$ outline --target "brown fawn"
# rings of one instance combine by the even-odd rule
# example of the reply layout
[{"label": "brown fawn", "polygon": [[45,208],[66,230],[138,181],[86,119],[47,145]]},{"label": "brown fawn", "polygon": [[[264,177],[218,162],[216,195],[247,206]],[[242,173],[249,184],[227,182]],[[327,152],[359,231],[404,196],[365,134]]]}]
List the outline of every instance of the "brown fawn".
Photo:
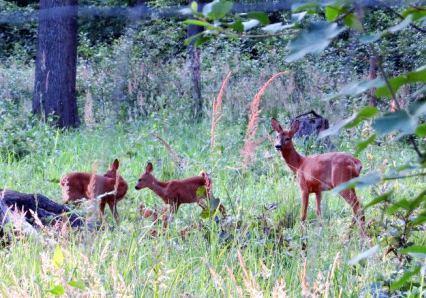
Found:
[{"label": "brown fawn", "polygon": [[[176,213],[181,204],[196,203],[203,209],[207,208],[205,201],[211,192],[211,180],[205,172],[201,172],[200,176],[196,176],[180,180],[173,180],[162,182],[156,179],[153,175],[153,165],[149,162],[146,167],[145,171],[139,179],[135,187],[136,190],[140,190],[144,188],[148,188],[155,192],[163,201],[166,204],[170,205],[172,213]],[[201,196],[196,192],[200,187],[204,187],[207,191]],[[225,212],[224,207],[219,203],[219,210],[224,216]]]},{"label": "brown fawn", "polygon": [[[292,140],[293,136],[299,130],[299,123],[296,119],[289,130],[284,130],[276,119],[272,118],[271,123],[272,127],[276,131],[275,148],[280,151],[285,161],[289,167],[296,176],[302,193],[302,201],[301,220],[305,221],[307,214],[309,195],[314,192],[316,196],[316,212],[317,216],[321,217],[321,195],[322,191],[330,190],[342,183],[359,176],[362,168],[361,162],[350,154],[341,152],[332,152],[309,156],[303,156],[298,153],[294,147]],[[362,236],[365,236],[365,219],[361,205],[357,197],[354,189],[347,189],[340,192],[340,194],[352,208],[354,216],[360,226]]]},{"label": "brown fawn", "polygon": [[63,176],[60,181],[60,185],[62,189],[64,203],[79,203],[79,201],[84,200],[94,199],[101,195],[99,207],[102,218],[107,203],[117,223],[119,222],[119,217],[117,209],[117,203],[124,198],[128,190],[128,186],[126,182],[117,172],[119,166],[119,162],[116,158],[107,171],[103,176],[84,172],[75,172],[69,173]]}]

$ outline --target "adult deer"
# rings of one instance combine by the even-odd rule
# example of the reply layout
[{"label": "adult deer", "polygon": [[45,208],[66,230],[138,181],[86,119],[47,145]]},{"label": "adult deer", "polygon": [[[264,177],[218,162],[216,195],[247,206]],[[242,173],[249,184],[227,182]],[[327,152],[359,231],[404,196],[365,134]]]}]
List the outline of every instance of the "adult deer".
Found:
[{"label": "adult deer", "polygon": [[[317,216],[321,217],[321,197],[322,191],[331,190],[340,184],[348,181],[353,178],[358,177],[362,168],[361,162],[350,154],[341,152],[332,152],[309,156],[303,156],[298,153],[294,147],[292,140],[293,136],[299,130],[299,123],[296,119],[291,126],[290,130],[284,130],[276,119],[272,118],[271,125],[276,132],[275,147],[282,155],[285,161],[297,178],[302,195],[302,201],[301,220],[305,221],[307,214],[309,195],[313,192],[316,196],[316,212]],[[347,189],[340,192],[340,194],[352,208],[354,216],[360,226],[361,234],[365,236],[365,219],[361,205],[357,197],[354,189]]]}]

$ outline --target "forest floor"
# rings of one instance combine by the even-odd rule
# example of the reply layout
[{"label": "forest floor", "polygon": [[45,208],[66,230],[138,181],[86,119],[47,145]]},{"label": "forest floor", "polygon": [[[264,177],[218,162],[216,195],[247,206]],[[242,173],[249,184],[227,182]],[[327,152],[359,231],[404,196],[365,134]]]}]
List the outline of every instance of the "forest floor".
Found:
[{"label": "forest floor", "polygon": [[[18,160],[7,158],[0,160],[0,187],[28,193],[42,193],[60,203],[61,192],[58,182],[62,175],[71,171],[91,171],[95,161],[101,174],[116,157],[120,160],[120,173],[128,182],[129,190],[125,199],[117,205],[122,222],[117,226],[108,210],[107,215],[108,228],[102,231],[41,231],[43,238],[16,238],[5,248],[0,249],[0,295],[13,297],[57,295],[80,296],[139,296],[172,297],[255,296],[296,297],[314,295],[337,297],[371,295],[399,266],[392,255],[386,255],[384,246],[365,260],[352,266],[348,261],[378,243],[383,232],[380,227],[381,209],[373,208],[366,213],[370,239],[362,242],[357,226],[351,230],[351,209],[341,197],[328,191],[323,198],[323,219],[317,220],[314,210],[314,199],[311,198],[307,225],[302,227],[299,220],[300,193],[293,175],[268,140],[259,146],[253,163],[246,171],[242,167],[241,149],[243,144],[244,128],[220,123],[216,139],[216,149],[210,150],[210,133],[208,125],[195,126],[164,120],[151,120],[147,122],[106,128],[85,129],[57,134],[54,145],[41,149]],[[182,178],[199,174],[203,169],[212,175],[214,196],[221,199],[229,214],[228,224],[200,217],[201,209],[195,205],[182,205],[168,230],[155,237],[151,237],[152,221],[140,217],[138,206],[142,203],[150,207],[162,205],[162,201],[150,190],[136,191],[134,187],[148,160],[153,163],[155,176],[160,179]],[[394,143],[394,148],[371,146],[361,154],[364,174],[374,170],[382,171],[389,165],[405,164],[414,154]],[[363,188],[356,190],[364,205],[392,186],[401,197],[420,192],[424,179],[406,179],[370,188]],[[166,140],[181,157],[179,161],[152,135],[154,131]],[[352,141],[341,142],[335,141],[338,150],[354,153]],[[182,239],[180,231],[195,223],[203,223]],[[312,152],[316,150],[296,144],[301,153]]]}]

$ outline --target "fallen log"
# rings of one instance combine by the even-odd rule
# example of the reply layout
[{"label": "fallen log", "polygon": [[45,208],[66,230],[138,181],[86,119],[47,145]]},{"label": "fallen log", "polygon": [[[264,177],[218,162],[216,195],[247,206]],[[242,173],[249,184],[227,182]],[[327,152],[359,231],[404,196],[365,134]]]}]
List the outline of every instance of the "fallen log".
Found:
[{"label": "fallen log", "polygon": [[48,226],[53,225],[59,221],[63,221],[65,217],[69,222],[71,227],[79,227],[85,225],[85,220],[65,205],[57,203],[41,194],[27,194],[18,192],[11,190],[4,190],[0,189],[0,226],[8,221],[7,211],[9,208],[13,210],[15,209],[25,213],[25,217],[28,223],[32,225],[35,224],[32,212],[37,215],[37,216],[43,224]]}]

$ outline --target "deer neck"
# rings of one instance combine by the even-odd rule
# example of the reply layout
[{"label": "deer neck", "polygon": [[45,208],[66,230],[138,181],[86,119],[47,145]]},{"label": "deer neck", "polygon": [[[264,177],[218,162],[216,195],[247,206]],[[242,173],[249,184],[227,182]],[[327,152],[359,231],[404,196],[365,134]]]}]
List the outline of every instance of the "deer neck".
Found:
[{"label": "deer neck", "polygon": [[284,147],[281,149],[281,153],[287,164],[291,170],[295,173],[297,172],[303,162],[304,157],[298,153],[294,147],[293,143],[291,142],[288,146]]},{"label": "deer neck", "polygon": [[167,196],[166,192],[166,188],[168,184],[169,183],[159,181],[155,179],[154,180],[152,184],[149,188],[157,194],[158,196],[162,198],[166,198]]}]

